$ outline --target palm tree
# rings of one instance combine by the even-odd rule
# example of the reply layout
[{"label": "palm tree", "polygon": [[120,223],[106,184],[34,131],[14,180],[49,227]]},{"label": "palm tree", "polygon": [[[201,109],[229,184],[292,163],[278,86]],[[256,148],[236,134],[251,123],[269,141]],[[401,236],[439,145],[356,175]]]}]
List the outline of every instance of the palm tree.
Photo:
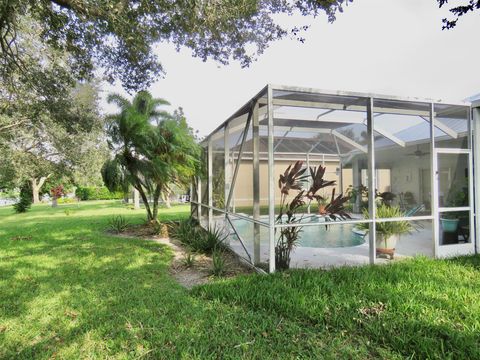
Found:
[{"label": "palm tree", "polygon": [[[140,91],[131,102],[117,94],[113,94],[108,97],[108,103],[114,103],[120,108],[120,112],[108,117],[107,133],[109,137],[109,145],[115,156],[104,165],[102,173],[106,185],[112,190],[124,189],[129,184],[139,191],[147,212],[148,221],[157,221],[159,199],[162,193],[168,191],[170,183],[186,184],[197,170],[200,151],[191,130],[183,117],[174,117],[167,112],[158,110],[159,105],[169,105],[165,99],[154,99],[148,91]],[[152,195],[152,205],[148,200],[148,195]]]}]

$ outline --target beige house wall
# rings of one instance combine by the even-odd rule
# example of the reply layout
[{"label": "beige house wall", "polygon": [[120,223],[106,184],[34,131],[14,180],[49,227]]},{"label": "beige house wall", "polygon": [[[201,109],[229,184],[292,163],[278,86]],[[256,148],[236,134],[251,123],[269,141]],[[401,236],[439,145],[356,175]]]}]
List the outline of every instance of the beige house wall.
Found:
[{"label": "beige house wall", "polygon": [[[234,189],[233,204],[236,207],[248,207],[253,206],[253,165],[251,161],[243,161],[240,166],[236,184]],[[320,191],[320,195],[329,198],[334,188],[337,195],[341,193],[340,188],[340,176],[336,174],[340,167],[339,161],[328,160],[323,163],[322,161],[310,161],[310,166],[317,166],[322,165],[326,167],[325,180],[332,180],[336,182],[336,186],[331,186]],[[259,173],[260,181],[260,206],[268,206],[268,163],[265,159],[260,162],[260,169]],[[275,160],[275,171],[274,175],[275,183],[275,203],[279,205],[281,194],[277,184],[280,174],[283,174],[288,166],[295,162],[291,160]],[[381,169],[377,171],[377,182],[379,191],[390,191],[391,184],[390,171]],[[352,169],[343,169],[343,193],[347,192],[349,186],[353,185],[353,174]]]}]

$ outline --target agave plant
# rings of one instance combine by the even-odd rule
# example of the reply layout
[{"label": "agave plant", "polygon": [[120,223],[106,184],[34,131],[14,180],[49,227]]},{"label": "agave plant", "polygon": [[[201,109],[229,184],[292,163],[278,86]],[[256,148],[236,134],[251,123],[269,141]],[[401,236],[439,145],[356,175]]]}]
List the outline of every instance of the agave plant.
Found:
[{"label": "agave plant", "polygon": [[[278,183],[281,193],[281,200],[279,213],[276,219],[276,224],[282,224],[293,225],[301,223],[305,214],[301,211],[305,205],[310,206],[313,201],[325,203],[319,215],[327,221],[342,219],[350,219],[351,217],[346,210],[345,205],[348,201],[349,197],[342,194],[335,196],[335,189],[334,187],[329,201],[317,193],[321,190],[328,187],[335,186],[336,182],[324,179],[326,168],[322,166],[316,167],[310,167],[308,174],[305,174],[308,168],[303,168],[303,161],[297,161],[293,166],[289,165],[283,174],[280,175]],[[302,226],[289,226],[281,228],[275,247],[275,255],[276,269],[283,270],[290,268],[291,251],[298,245]],[[298,192],[289,203],[288,198],[292,190]],[[309,178],[311,186],[307,189],[304,189],[304,185]]]}]

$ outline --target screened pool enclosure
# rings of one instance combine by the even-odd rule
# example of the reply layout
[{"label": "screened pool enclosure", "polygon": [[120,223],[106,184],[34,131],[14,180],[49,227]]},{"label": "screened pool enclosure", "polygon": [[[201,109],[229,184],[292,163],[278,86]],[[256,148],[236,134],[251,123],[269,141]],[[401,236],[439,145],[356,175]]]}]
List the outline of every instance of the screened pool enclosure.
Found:
[{"label": "screened pool enclosure", "polygon": [[[202,142],[204,172],[192,183],[191,196],[192,215],[206,228],[220,227],[228,236],[226,241],[231,249],[253,265],[262,265],[275,272],[275,248],[286,228],[299,230],[294,249],[291,254],[290,267],[325,267],[339,265],[384,262],[390,259],[419,255],[443,257],[476,252],[475,230],[475,189],[473,143],[478,136],[472,116],[472,106],[460,103],[454,104],[349,92],[332,92],[313,89],[269,85],[222,124]],[[315,181],[307,170],[287,195],[279,180],[295,164],[302,169],[324,169],[321,187],[312,199],[303,198],[293,221],[286,221],[285,204],[290,204],[302,189],[314,188]],[[396,235],[394,244],[387,246],[387,235]],[[338,217],[340,206],[346,215]],[[334,202],[340,196],[342,200],[340,205]]]}]

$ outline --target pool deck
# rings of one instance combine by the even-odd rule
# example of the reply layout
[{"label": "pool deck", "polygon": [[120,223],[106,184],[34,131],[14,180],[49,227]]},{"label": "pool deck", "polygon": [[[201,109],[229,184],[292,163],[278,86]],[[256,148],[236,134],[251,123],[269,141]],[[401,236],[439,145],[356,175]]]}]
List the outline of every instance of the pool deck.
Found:
[{"label": "pool deck", "polygon": [[[360,245],[351,247],[331,248],[298,247],[294,249],[291,259],[291,268],[327,268],[343,266],[355,266],[369,264],[369,248],[368,241]],[[394,261],[418,255],[433,257],[433,253],[432,232],[431,225],[427,223],[424,227],[416,231],[409,235],[402,235],[397,243],[395,257]],[[231,240],[229,244],[232,249],[241,256],[246,258],[246,253],[238,240]],[[267,262],[269,251],[268,244],[261,242],[260,251],[262,262]],[[253,252],[253,242],[244,239],[247,248],[252,255]],[[384,258],[377,258],[377,263],[388,263],[392,261]]]}]

